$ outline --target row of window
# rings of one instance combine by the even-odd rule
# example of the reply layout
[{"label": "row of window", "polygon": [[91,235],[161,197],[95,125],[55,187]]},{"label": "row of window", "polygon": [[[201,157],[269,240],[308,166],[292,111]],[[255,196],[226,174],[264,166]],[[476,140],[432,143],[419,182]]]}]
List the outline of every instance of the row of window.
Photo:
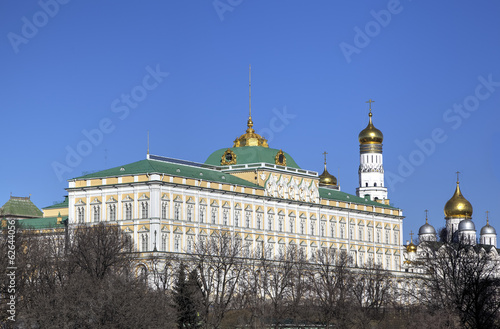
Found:
[{"label": "row of window", "polygon": [[[391,255],[385,255],[385,260],[382,254],[377,253],[374,260],[374,252],[354,251],[350,250],[350,260],[352,265],[362,266],[366,263],[374,263],[381,265],[387,269],[399,269],[399,255],[394,255],[394,259]],[[276,252],[272,244],[268,244],[265,248],[263,241],[256,241],[255,255],[261,255],[270,259],[275,257],[280,258],[284,257],[285,251],[285,244],[279,244]],[[183,252],[190,253],[194,252],[194,236],[187,236],[185,249],[181,248],[181,234],[174,234],[173,252]],[[140,236],[140,251],[151,251],[149,245],[149,233],[142,233]],[[170,251],[168,246],[169,238],[167,233],[163,233],[161,236],[161,244],[160,251]],[[246,257],[250,256],[250,249],[251,243],[245,243],[242,248],[242,257]],[[318,251],[317,247],[309,247],[310,259],[315,260]],[[307,251],[305,246],[299,246],[304,255],[307,255]],[[395,266],[390,262],[394,261],[394,265]]]},{"label": "row of window", "polygon": [[[288,228],[285,224],[285,215],[278,214],[276,221],[274,214],[267,214],[267,223],[264,223],[264,214],[260,212],[255,215],[255,226],[252,225],[253,220],[252,211],[245,210],[243,219],[241,210],[234,210],[234,227],[253,228],[260,230],[265,229],[269,231],[285,232],[301,234],[318,235],[322,237],[327,236],[327,225],[326,221],[318,221],[314,219],[310,219],[308,232],[305,218],[300,218],[298,228],[294,217],[289,216],[288,221]],[[336,238],[391,244],[399,244],[399,231],[395,230],[378,228],[372,229],[349,223],[348,232],[345,223],[339,223],[338,232],[335,222],[330,222],[330,229],[329,236]],[[199,205],[199,211],[198,222],[203,223],[218,224],[228,226],[233,224],[230,217],[230,213],[229,209],[223,208],[222,213],[222,219],[219,223],[219,207],[211,206],[209,219],[206,218],[207,207],[203,205]],[[133,207],[132,202],[123,202],[123,209],[124,219],[128,220],[132,219]],[[91,221],[96,222],[101,222],[101,205],[91,205],[92,215]],[[117,220],[116,204],[107,204],[108,218],[109,222]],[[149,215],[149,201],[140,201],[141,219],[147,219]],[[194,205],[189,203],[186,207],[186,220],[189,222],[194,221]],[[180,202],[175,202],[174,207],[174,220],[182,220],[182,211]],[[77,209],[77,222],[82,224],[85,220],[85,207],[79,206]],[[161,215],[162,219],[167,219],[169,203],[164,200],[161,205]],[[393,235],[393,238],[391,242],[391,230]]]}]

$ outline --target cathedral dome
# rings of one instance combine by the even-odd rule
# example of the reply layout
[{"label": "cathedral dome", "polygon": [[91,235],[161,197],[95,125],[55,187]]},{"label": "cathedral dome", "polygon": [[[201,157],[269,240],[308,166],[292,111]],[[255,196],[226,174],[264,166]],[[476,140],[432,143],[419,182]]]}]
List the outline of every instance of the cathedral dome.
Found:
[{"label": "cathedral dome", "polygon": [[431,234],[435,235],[436,233],[436,232],[433,226],[431,225],[426,221],[426,223],[422,226],[420,227],[419,232],[418,234],[420,235]]},{"label": "cathedral dome", "polygon": [[369,122],[366,128],[361,131],[358,136],[358,139],[360,144],[381,144],[383,141],[383,135],[381,131],[379,129],[375,128],[372,122],[372,114],[370,110],[369,117]]},{"label": "cathedral dome", "polygon": [[414,243],[413,245],[413,242],[410,242],[410,244],[408,244],[406,248],[408,253],[416,252],[417,251],[417,247]]},{"label": "cathedral dome", "polygon": [[464,198],[460,190],[459,183],[457,180],[457,185],[456,190],[454,194],[450,200],[445,204],[444,211],[446,218],[471,218],[473,211],[472,205],[468,200]]},{"label": "cathedral dome", "polygon": [[481,229],[480,233],[481,235],[490,234],[496,235],[496,231],[495,228],[489,225],[489,221],[487,221],[487,224],[483,227]]},{"label": "cathedral dome", "polygon": [[475,226],[471,219],[465,219],[460,222],[458,227],[458,231],[475,231]]},{"label": "cathedral dome", "polygon": [[319,177],[319,181],[320,185],[330,185],[334,186],[337,185],[337,178],[329,173],[326,168],[326,164],[324,170],[324,171]]}]

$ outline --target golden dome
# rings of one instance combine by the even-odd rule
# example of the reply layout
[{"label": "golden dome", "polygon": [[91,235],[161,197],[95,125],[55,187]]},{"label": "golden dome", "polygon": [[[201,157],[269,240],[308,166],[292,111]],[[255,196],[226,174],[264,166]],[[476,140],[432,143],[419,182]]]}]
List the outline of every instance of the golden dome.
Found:
[{"label": "golden dome", "polygon": [[266,139],[255,132],[256,131],[252,128],[253,126],[253,122],[251,116],[249,116],[247,123],[248,129],[247,127],[246,133],[240,136],[239,138],[235,139],[233,147],[256,146],[269,147]]},{"label": "golden dome", "polygon": [[410,244],[408,244],[406,248],[408,253],[415,252],[417,251],[417,246],[412,243],[414,242],[410,242]]},{"label": "golden dome", "polygon": [[361,144],[381,144],[383,140],[383,135],[381,131],[379,129],[375,128],[372,122],[372,115],[371,110],[370,108],[369,118],[369,122],[366,128],[361,131],[358,136],[359,142]]},{"label": "golden dome", "polygon": [[319,177],[319,181],[320,185],[327,185],[336,186],[337,184],[337,179],[336,177],[332,175],[327,171],[326,164],[323,172]]},{"label": "golden dome", "polygon": [[451,199],[445,204],[444,211],[446,218],[466,218],[470,219],[472,215],[473,209],[471,203],[467,200],[464,197],[461,193],[458,180],[455,192]]}]

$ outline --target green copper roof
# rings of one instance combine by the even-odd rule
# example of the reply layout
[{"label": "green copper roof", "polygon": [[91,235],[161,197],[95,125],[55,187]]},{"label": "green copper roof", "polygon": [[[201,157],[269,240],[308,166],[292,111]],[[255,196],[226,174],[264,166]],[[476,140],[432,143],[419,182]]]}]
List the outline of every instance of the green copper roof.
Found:
[{"label": "green copper roof", "polygon": [[[229,148],[232,152],[236,155],[236,165],[241,164],[262,163],[275,164],[275,158],[279,150],[260,146],[247,146],[243,147],[237,147]],[[221,158],[224,153],[228,148],[218,149],[209,156],[205,162],[207,164],[217,166],[221,166]],[[283,152],[286,158],[286,166],[289,167],[300,169],[300,168],[289,154],[285,152]]]},{"label": "green copper roof", "polygon": [[152,173],[164,174],[188,178],[201,179],[208,181],[238,185],[257,188],[263,188],[255,184],[249,182],[245,180],[217,170],[185,165],[177,163],[173,163],[153,160],[142,160],[133,163],[109,169],[86,175],[75,178],[76,179],[87,179],[96,178],[115,177],[119,176]]},{"label": "green copper roof", "polygon": [[[17,221],[17,223],[21,228],[30,229],[35,229],[58,228],[63,228],[65,224],[57,224],[57,217],[43,217],[41,218],[37,218],[21,219]],[[66,220],[69,216],[62,216],[62,221]]]},{"label": "green copper roof", "polygon": [[4,217],[41,217],[43,214],[31,201],[29,197],[15,197],[11,196],[9,200],[4,204],[0,210],[0,216]]},{"label": "green copper roof", "polygon": [[383,204],[372,200],[360,197],[346,193],[341,191],[330,189],[320,187],[319,190],[320,198],[333,200],[345,202],[350,202],[354,203],[380,207],[385,208],[394,209],[398,209],[398,208],[388,205]]},{"label": "green copper roof", "polygon": [[68,196],[65,196],[65,197],[64,201],[53,205],[42,208],[43,209],[66,208],[70,207],[69,206],[69,201]]}]

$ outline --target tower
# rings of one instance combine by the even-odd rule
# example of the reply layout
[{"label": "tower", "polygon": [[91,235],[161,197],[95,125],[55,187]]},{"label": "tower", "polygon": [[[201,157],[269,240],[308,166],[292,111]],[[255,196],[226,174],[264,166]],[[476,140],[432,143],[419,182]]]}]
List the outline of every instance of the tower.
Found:
[{"label": "tower", "polygon": [[369,122],[366,128],[361,131],[358,137],[360,145],[360,164],[358,172],[359,176],[359,186],[356,190],[357,195],[361,197],[366,197],[372,200],[380,201],[384,203],[388,203],[387,196],[387,189],[384,185],[384,175],[382,149],[383,133],[373,126],[372,120],[371,103],[375,101],[370,100],[366,102],[370,104],[369,111]]},{"label": "tower", "polygon": [[424,225],[420,227],[418,235],[419,236],[419,240],[420,242],[429,241],[436,241],[436,232],[433,226],[428,223],[428,215],[427,217],[428,210],[425,210],[426,214],[426,221]]},{"label": "tower", "polygon": [[496,230],[489,223],[489,216],[488,218],[489,211],[486,211],[486,218],[487,216],[486,225],[481,229],[480,234],[480,243],[484,245],[490,245],[496,248],[497,242],[496,243],[497,237]]},{"label": "tower", "polygon": [[470,231],[473,224],[471,221],[473,209],[470,203],[462,194],[460,189],[459,176],[459,172],[457,172],[457,176],[456,189],[454,195],[449,199],[445,205],[444,210],[446,223],[447,239],[448,242],[458,242],[458,232],[460,228],[459,225],[464,219],[469,221],[463,225],[462,224],[462,229],[466,229],[466,231]]}]

